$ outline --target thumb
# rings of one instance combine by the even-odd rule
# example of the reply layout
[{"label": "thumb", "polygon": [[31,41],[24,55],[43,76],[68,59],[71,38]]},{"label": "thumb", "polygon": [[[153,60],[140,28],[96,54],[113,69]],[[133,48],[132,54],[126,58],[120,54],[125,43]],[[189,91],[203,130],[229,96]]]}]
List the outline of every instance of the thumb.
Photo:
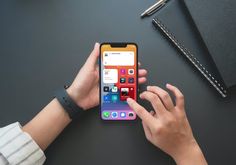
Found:
[{"label": "thumb", "polygon": [[96,67],[96,66],[99,55],[100,49],[99,51],[100,44],[99,43],[95,43],[94,48],[90,55],[86,61],[85,65],[89,67],[97,68]]}]

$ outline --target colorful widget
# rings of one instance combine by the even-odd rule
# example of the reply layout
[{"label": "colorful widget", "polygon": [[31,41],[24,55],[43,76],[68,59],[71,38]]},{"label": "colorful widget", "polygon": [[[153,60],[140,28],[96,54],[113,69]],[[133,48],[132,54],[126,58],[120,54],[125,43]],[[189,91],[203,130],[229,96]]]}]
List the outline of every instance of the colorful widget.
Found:
[{"label": "colorful widget", "polygon": [[118,74],[117,69],[104,69],[103,72],[103,82],[106,83],[117,83],[118,79]]}]

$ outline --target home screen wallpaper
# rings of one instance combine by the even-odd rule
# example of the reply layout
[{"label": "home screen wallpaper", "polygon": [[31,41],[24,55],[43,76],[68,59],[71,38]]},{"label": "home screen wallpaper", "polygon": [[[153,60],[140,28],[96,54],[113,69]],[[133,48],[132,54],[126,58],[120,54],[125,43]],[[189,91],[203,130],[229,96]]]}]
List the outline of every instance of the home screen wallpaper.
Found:
[{"label": "home screen wallpaper", "polygon": [[136,114],[132,111],[125,100],[130,97],[136,100],[137,96],[137,68],[136,64],[137,58],[137,50],[136,46],[132,44],[128,44],[126,47],[122,48],[112,47],[109,45],[102,45],[101,50],[101,97],[100,95],[101,101],[101,115],[102,119],[107,120],[133,120],[136,118]]}]

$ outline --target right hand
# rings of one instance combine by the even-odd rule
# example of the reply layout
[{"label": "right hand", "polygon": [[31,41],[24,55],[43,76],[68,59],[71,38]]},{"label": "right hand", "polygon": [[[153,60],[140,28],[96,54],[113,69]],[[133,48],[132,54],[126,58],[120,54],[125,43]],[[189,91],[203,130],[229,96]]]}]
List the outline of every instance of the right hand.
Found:
[{"label": "right hand", "polygon": [[161,149],[168,154],[175,160],[177,164],[185,165],[202,165],[207,163],[203,155],[201,150],[194,137],[189,123],[186,116],[184,102],[184,97],[182,93],[175,87],[169,84],[165,85],[174,95],[176,99],[176,104],[175,106],[169,94],[164,90],[156,86],[148,86],[146,91],[140,94],[140,98],[147,100],[153,105],[154,111],[148,112],[145,108],[140,105],[134,100],[130,98],[126,100],[129,105],[136,113],[142,120],[142,123],[146,138],[153,144]]}]

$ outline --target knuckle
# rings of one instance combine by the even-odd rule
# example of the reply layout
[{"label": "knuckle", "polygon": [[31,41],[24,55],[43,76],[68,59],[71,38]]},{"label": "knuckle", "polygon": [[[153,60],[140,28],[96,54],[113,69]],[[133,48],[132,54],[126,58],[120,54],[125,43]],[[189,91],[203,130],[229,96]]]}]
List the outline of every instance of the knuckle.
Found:
[{"label": "knuckle", "polygon": [[154,134],[158,135],[162,133],[163,131],[163,126],[161,125],[155,125],[154,128]]},{"label": "knuckle", "polygon": [[157,127],[156,131],[155,129],[155,134],[158,135],[162,134],[163,130],[163,127],[159,126],[161,127]]},{"label": "knuckle", "polygon": [[172,116],[168,116],[167,118],[166,116],[165,122],[166,126],[170,126],[175,123],[176,123],[176,119]]},{"label": "knuckle", "polygon": [[169,98],[169,94],[165,91],[164,93],[163,91],[162,98],[165,99]]},{"label": "knuckle", "polygon": [[137,113],[141,116],[142,116],[146,113],[145,112],[142,108],[138,108],[137,110],[136,108],[136,113]]},{"label": "knuckle", "polygon": [[184,100],[184,95],[183,94],[179,94],[178,98],[182,100]]},{"label": "knuckle", "polygon": [[173,86],[175,91],[179,91],[178,87],[174,86]]},{"label": "knuckle", "polygon": [[155,94],[151,94],[150,96],[150,100],[153,101],[157,100],[158,98]]},{"label": "knuckle", "polygon": [[168,127],[171,123],[171,119],[167,118],[166,118],[164,122],[164,124]]},{"label": "knuckle", "polygon": [[135,107],[135,103],[132,101],[131,103],[130,101],[130,106],[133,107]]},{"label": "knuckle", "polygon": [[136,113],[140,114],[141,112],[140,108],[136,108]]},{"label": "knuckle", "polygon": [[187,120],[187,119],[186,115],[182,114],[180,117],[180,120],[183,121]]},{"label": "knuckle", "polygon": [[183,112],[179,112],[178,114],[177,112],[177,117],[181,120],[185,118],[185,114]]},{"label": "knuckle", "polygon": [[142,94],[142,96],[146,98],[147,96],[147,92],[145,90]]},{"label": "knuckle", "polygon": [[158,92],[158,87],[156,86],[152,86],[151,89],[156,92]]}]

